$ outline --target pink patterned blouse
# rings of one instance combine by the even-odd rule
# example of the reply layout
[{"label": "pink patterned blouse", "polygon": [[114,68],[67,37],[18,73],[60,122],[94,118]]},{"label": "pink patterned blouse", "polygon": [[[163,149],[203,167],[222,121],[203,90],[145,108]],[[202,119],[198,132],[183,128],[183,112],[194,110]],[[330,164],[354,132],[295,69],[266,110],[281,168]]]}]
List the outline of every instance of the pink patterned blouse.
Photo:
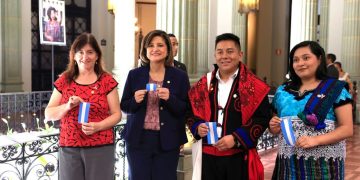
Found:
[{"label": "pink patterned blouse", "polygon": [[[157,94],[157,91],[148,91],[147,107],[144,124],[144,129],[151,130],[160,130],[159,108],[159,98]],[[163,83],[163,81],[160,81],[160,82],[152,80],[150,76],[149,81],[149,83],[152,83],[157,84],[158,88],[159,86],[161,87]]]}]

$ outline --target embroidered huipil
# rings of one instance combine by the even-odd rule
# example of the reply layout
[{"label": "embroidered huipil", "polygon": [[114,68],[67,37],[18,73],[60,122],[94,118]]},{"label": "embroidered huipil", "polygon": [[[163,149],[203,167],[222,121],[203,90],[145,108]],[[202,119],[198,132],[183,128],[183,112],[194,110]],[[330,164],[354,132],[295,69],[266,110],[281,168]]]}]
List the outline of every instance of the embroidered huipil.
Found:
[{"label": "embroidered huipil", "polygon": [[[308,149],[297,148],[297,147],[287,145],[281,132],[279,135],[279,151],[274,172],[273,179],[344,179],[344,161],[346,152],[345,151],[345,140],[334,144],[319,146]],[[275,110],[279,118],[286,117],[291,117],[295,137],[298,138],[304,135],[311,136],[315,136],[327,133],[333,131],[336,126],[336,119],[334,109],[335,108],[344,104],[351,102],[351,96],[344,87],[327,114],[325,120],[326,128],[319,130],[315,130],[313,126],[305,125],[297,116],[298,113],[303,111],[306,104],[315,90],[305,92],[303,95],[299,95],[298,91],[290,89],[286,91],[285,85],[281,85],[277,90],[272,103]],[[301,171],[297,171],[297,169],[301,169]]]}]

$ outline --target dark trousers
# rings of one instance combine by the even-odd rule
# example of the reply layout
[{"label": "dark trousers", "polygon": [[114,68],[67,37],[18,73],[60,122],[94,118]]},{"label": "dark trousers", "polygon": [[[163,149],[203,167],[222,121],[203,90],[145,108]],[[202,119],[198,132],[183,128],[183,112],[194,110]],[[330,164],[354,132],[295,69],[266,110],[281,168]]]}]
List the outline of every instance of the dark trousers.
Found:
[{"label": "dark trousers", "polygon": [[127,145],[127,156],[129,164],[130,170],[130,174],[129,176],[130,180],[177,180],[177,174],[176,170],[179,157],[179,148],[170,151],[166,151],[162,150],[160,140],[160,134],[156,131],[152,131],[144,130],[143,132],[141,145],[138,147],[132,147],[131,145]]},{"label": "dark trousers", "polygon": [[229,156],[214,156],[206,154],[203,153],[202,160],[202,180],[237,180],[244,179],[244,180],[248,179],[248,167],[247,160],[245,160],[245,155],[244,153],[240,153]]},{"label": "dark trousers", "polygon": [[59,179],[63,180],[114,180],[114,166],[115,160],[114,151],[114,146],[112,145],[107,146],[96,147],[86,148],[69,148],[63,147],[59,149]]}]

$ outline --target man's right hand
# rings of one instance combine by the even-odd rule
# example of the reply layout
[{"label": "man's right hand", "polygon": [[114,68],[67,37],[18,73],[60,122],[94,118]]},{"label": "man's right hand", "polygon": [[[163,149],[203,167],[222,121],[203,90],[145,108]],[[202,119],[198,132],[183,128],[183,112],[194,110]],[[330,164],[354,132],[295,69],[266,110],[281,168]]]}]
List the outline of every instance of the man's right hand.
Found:
[{"label": "man's right hand", "polygon": [[205,137],[208,133],[209,129],[207,125],[204,123],[202,123],[198,126],[197,131],[198,135],[201,137]]}]

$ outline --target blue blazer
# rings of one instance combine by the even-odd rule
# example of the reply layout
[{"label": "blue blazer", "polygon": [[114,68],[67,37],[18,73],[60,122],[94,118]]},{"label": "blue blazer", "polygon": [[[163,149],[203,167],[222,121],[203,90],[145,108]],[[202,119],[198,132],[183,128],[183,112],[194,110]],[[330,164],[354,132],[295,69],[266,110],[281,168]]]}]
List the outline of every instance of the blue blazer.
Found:
[{"label": "blue blazer", "polygon": [[[186,112],[189,108],[187,94],[190,87],[189,79],[186,73],[174,67],[166,67],[164,80],[162,87],[168,88],[170,93],[169,99],[167,101],[160,99],[159,106],[160,128],[160,141],[163,150],[172,150],[187,142],[185,127],[185,116]],[[127,113],[127,122],[122,135],[125,139],[127,145],[135,147],[141,143],[141,135],[143,131],[144,121],[146,113],[147,101],[147,95],[141,103],[136,103],[134,96],[135,91],[139,90],[146,89],[146,85],[149,81],[149,66],[135,68],[129,72],[124,89],[120,105],[123,112]]]}]

